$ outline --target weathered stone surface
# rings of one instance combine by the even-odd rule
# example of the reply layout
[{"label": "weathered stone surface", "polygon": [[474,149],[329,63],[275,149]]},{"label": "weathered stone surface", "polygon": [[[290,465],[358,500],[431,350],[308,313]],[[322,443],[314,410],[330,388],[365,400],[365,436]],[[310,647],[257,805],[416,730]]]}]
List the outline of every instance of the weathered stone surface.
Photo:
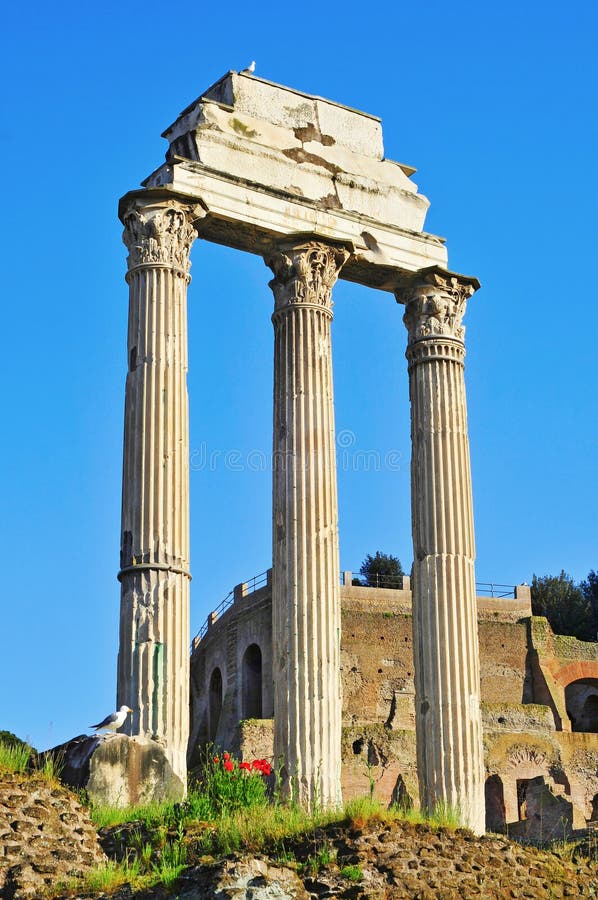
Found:
[{"label": "weathered stone surface", "polygon": [[315,802],[324,808],[341,804],[340,764],[341,696],[339,641],[340,626],[338,520],[331,338],[332,288],[350,252],[345,248],[307,239],[281,244],[266,260],[276,276],[270,283],[275,299],[273,319],[275,336],[274,365],[272,642],[274,697],[274,757],[281,762],[282,790],[310,808]]},{"label": "weathered stone surface", "polygon": [[131,805],[182,799],[185,792],[185,785],[173,770],[163,746],[156,741],[138,736],[134,738],[124,735],[113,735],[102,737],[89,737],[82,735],[49,751],[61,764],[61,779],[73,788],[85,788],[92,800],[99,803],[123,807]]},{"label": "weathered stone surface", "polygon": [[512,837],[524,839],[528,842],[535,842],[541,845],[548,842],[569,840],[573,830],[573,804],[563,796],[556,796],[546,783],[543,776],[537,776],[529,781],[525,794],[525,817],[522,821],[512,824],[509,828],[509,832]]},{"label": "weathered stone surface", "polygon": [[[468,900],[473,897],[495,900],[530,898],[545,900],[567,896],[596,897],[598,890],[598,863],[577,854],[570,858],[520,845],[495,835],[479,838],[466,830],[433,829],[425,825],[369,823],[362,826],[356,823],[351,829],[334,826],[316,829],[305,836],[285,841],[286,854],[296,861],[282,865],[266,855],[257,857],[236,853],[221,861],[190,866],[176,885],[175,893],[179,900],[233,900],[303,900],[321,898],[341,900],[424,900]],[[133,892],[126,888],[112,894],[113,900],[161,900],[168,895],[164,888]],[[315,859],[325,850],[331,862],[319,867]]]},{"label": "weathered stone surface", "polygon": [[309,900],[310,897],[296,871],[287,867],[275,864],[271,860],[254,857],[227,859],[208,867],[201,867],[189,873],[184,881],[192,882],[192,887],[184,887],[179,896],[180,900],[205,900],[208,896],[220,900]]},{"label": "weathered stone surface", "polygon": [[125,726],[128,733],[161,740],[172,768],[182,784],[186,784],[186,755],[189,725],[189,450],[187,385],[187,286],[190,279],[190,249],[196,233],[192,223],[198,213],[181,203],[147,199],[129,204],[123,212],[124,240],[129,251],[127,280],[129,284],[128,374],[126,379],[120,579],[121,583],[120,634],[117,681],[117,704],[131,707],[134,713]]},{"label": "weathered stone surface", "polygon": [[28,777],[7,773],[0,773],[0,896],[12,900],[37,900],[43,895],[44,889],[71,875],[82,875],[86,870],[106,860],[97,839],[96,830],[90,821],[86,811],[69,791],[40,776]]},{"label": "weathered stone surface", "polygon": [[411,462],[413,550],[413,619],[415,683],[415,711],[421,807],[432,811],[439,802],[460,810],[463,821],[477,833],[484,832],[484,770],[480,700],[480,677],[475,575],[475,539],[464,374],[464,327],[462,323],[467,300],[479,285],[476,280],[433,270],[398,280],[396,299],[405,305],[404,322],[408,331],[407,355],[410,383],[412,457]]},{"label": "weathered stone surface", "polygon": [[341,277],[392,290],[392,267],[411,271],[431,265],[447,265],[447,253],[442,239],[422,231],[429,203],[411,180],[414,168],[383,158],[381,122],[374,116],[242,73],[229,72],[186,109],[164,133],[170,144],[166,162],[143,182],[147,189],[161,188],[179,198],[200,200],[207,213],[199,228],[200,236],[263,255],[274,242],[300,233],[313,232],[322,240],[350,242],[356,248]]}]

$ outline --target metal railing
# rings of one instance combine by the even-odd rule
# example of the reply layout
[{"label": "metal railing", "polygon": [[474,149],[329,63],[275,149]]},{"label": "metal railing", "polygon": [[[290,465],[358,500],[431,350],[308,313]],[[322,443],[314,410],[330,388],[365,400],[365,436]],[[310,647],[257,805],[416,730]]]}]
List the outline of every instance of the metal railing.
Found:
[{"label": "metal railing", "polygon": [[[403,589],[403,579],[408,576],[398,575],[371,574],[367,576],[363,576],[357,571],[351,571],[352,578],[351,583],[356,586],[360,586],[372,588],[378,588]],[[346,571],[341,571],[340,576],[340,585],[345,584],[344,577]]]},{"label": "metal railing", "polygon": [[[206,634],[210,626],[218,619],[238,600],[255,592],[268,584],[270,570],[266,570],[253,576],[249,579],[235,586],[209,615],[191,643],[191,652]],[[340,585],[344,584],[344,576],[348,571],[352,576],[351,582],[364,587],[402,589],[404,585],[403,578],[407,579],[409,585],[408,577],[401,575],[386,575],[372,574],[366,577],[350,570],[342,570],[340,574]],[[514,599],[516,595],[516,586],[494,583],[476,582],[476,592],[478,596],[500,599]]]},{"label": "metal railing", "polygon": [[240,599],[255,592],[268,583],[268,574],[270,570],[266,570],[253,576],[246,581],[242,582],[229,591],[225,598],[220,603],[208,616],[200,629],[191,642],[191,652],[206,634],[210,626],[218,619],[234,604],[235,600]]},{"label": "metal railing", "polygon": [[268,574],[270,570],[265,570],[265,571],[254,576],[250,579],[242,584],[247,587],[245,594],[249,594],[253,593],[260,588],[267,585],[268,581]]},{"label": "metal railing", "polygon": [[[360,574],[359,570],[342,570],[340,574],[340,584],[345,585],[345,574],[348,573],[352,575],[351,583],[356,586],[402,589],[404,577],[409,582],[408,577],[401,575],[388,575],[372,574],[365,576]],[[516,593],[516,586],[489,582],[491,583],[476,582],[476,592],[477,596],[499,599],[515,599]]]},{"label": "metal railing", "polygon": [[478,596],[500,599],[515,599],[516,588],[512,585],[508,585],[493,583],[488,583],[476,582],[476,592]]}]

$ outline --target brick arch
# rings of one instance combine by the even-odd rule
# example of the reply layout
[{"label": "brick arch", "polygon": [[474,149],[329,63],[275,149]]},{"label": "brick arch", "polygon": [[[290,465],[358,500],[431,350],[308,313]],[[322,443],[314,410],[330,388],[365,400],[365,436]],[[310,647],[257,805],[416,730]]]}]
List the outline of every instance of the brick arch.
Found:
[{"label": "brick arch", "polygon": [[571,683],[578,680],[592,679],[598,681],[598,661],[578,660],[562,666],[552,673],[556,682],[564,688]]}]

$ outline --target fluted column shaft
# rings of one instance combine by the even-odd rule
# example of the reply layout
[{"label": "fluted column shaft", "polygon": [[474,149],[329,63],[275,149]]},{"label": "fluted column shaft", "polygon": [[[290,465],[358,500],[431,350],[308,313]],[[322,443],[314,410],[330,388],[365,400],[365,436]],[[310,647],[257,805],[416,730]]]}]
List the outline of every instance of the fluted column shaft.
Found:
[{"label": "fluted column shaft", "polygon": [[464,372],[464,329],[461,323],[467,299],[475,291],[478,282],[433,269],[405,278],[395,295],[406,307],[404,321],[409,332],[407,354],[410,380],[412,454],[412,520],[414,555],[413,588],[413,618],[418,772],[421,806],[431,812],[439,803],[458,809],[463,822],[479,834],[485,830],[483,749],[480,704],[478,635],[474,564],[475,550],[470,463]]},{"label": "fluted column shaft", "polygon": [[123,217],[125,228],[123,239],[129,250],[127,279],[130,289],[128,335],[128,368],[125,403],[121,551],[121,604],[117,696],[118,705],[126,704],[134,710],[128,732],[154,738],[163,745],[174,771],[186,786],[186,760],[189,720],[189,450],[187,387],[187,286],[189,282],[189,252],[195,233],[187,210],[173,200],[142,205],[134,202]]},{"label": "fluted column shaft", "polygon": [[337,487],[331,346],[332,288],[349,253],[345,249],[312,241],[282,244],[266,261],[276,276],[270,283],[275,298],[274,333],[273,533],[273,621],[274,753],[281,768],[283,792],[308,808],[337,806],[341,801],[341,728],[340,617]]}]

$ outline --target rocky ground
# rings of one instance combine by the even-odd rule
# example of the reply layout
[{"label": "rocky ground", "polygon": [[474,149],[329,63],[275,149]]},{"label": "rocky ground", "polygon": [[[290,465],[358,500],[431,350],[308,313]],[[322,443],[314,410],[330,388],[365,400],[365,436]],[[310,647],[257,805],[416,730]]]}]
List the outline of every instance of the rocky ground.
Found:
[{"label": "rocky ground", "polygon": [[0,897],[7,900],[23,898],[41,898],[47,886],[54,884],[67,874],[80,875],[106,858],[99,844],[96,830],[90,821],[86,810],[73,793],[42,776],[26,776],[10,773],[0,773]]},{"label": "rocky ground", "polygon": [[[422,824],[396,823],[365,824],[363,828],[331,826],[317,830],[306,838],[285,844],[284,863],[280,854],[253,856],[235,854],[218,861],[194,856],[192,835],[189,844],[189,862],[196,862],[185,871],[173,894],[181,900],[202,900],[206,898],[226,900],[315,900],[321,898],[392,900],[415,898],[422,900],[448,900],[452,898],[549,898],[598,896],[598,854],[592,846],[584,849],[594,855],[594,862],[569,850],[560,855],[523,846],[498,836],[475,837],[465,829],[435,829]],[[124,887],[113,896],[113,900],[160,900],[173,895],[162,889],[136,892]],[[113,834],[105,832],[103,842],[105,847],[113,849]],[[327,864],[318,865],[324,858],[332,858]]]},{"label": "rocky ground", "polygon": [[[180,900],[316,900],[320,898],[391,900],[406,898],[441,900],[452,898],[533,898],[598,897],[598,834],[577,851],[547,852],[523,846],[492,834],[478,839],[465,829],[432,828],[426,825],[397,822],[371,822],[321,828],[300,839],[285,841],[269,854],[234,854],[220,860],[204,857],[198,833],[189,828],[185,838],[188,866],[171,892],[162,887],[137,891],[126,885],[111,894],[54,893],[54,897],[104,898],[110,896],[115,900],[160,900],[176,897]],[[0,897],[4,900],[43,900],[46,888],[54,886],[67,875],[80,873],[108,857],[119,858],[125,854],[130,826],[102,830],[99,839],[83,808],[72,793],[47,780],[6,774],[0,778]]]}]

